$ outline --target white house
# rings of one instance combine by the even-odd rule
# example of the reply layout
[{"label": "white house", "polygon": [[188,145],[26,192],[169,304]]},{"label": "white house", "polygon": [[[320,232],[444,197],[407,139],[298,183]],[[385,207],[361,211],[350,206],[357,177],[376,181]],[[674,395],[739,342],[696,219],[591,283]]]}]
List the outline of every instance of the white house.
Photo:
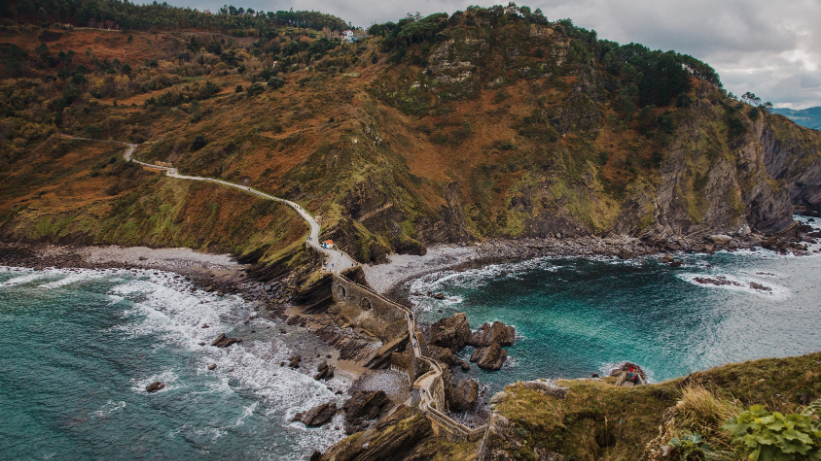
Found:
[{"label": "white house", "polygon": [[346,41],[351,42],[354,40],[354,32],[351,30],[346,30],[342,32],[341,33],[341,38]]}]

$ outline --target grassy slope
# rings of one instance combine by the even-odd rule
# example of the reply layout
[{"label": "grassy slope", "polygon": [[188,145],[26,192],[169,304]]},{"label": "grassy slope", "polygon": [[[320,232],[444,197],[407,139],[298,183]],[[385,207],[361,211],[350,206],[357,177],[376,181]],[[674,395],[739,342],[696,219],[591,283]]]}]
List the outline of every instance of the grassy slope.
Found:
[{"label": "grassy slope", "polygon": [[[725,407],[738,408],[759,404],[784,414],[798,411],[802,403],[821,398],[821,352],[803,356],[780,359],[766,359],[724,366],[678,379],[636,388],[617,388],[605,383],[593,381],[568,381],[559,383],[571,387],[567,400],[561,401],[515,385],[507,387],[509,398],[496,409],[515,425],[517,434],[527,442],[517,455],[518,459],[533,459],[533,448],[541,446],[576,460],[626,460],[639,459],[647,444],[658,435],[665,413],[682,398],[683,390],[703,387]],[[726,443],[726,436],[717,428],[727,420],[711,421],[709,416],[714,412],[692,398],[684,398],[685,402],[676,414],[676,428],[698,431],[716,446]]]}]

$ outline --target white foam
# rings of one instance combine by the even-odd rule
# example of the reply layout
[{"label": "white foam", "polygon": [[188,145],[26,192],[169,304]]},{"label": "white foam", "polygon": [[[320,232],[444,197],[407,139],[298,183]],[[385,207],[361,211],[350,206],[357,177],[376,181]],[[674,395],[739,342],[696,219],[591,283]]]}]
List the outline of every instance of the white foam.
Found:
[{"label": "white foam", "polygon": [[[748,272],[742,272],[738,274],[722,273],[711,273],[707,274],[701,273],[684,272],[675,275],[680,279],[697,286],[710,289],[722,289],[734,292],[752,294],[769,299],[782,300],[787,299],[790,295],[790,291],[788,288],[772,283],[772,277],[750,276]],[[717,285],[710,283],[699,283],[696,278],[715,279],[722,278],[730,283],[723,285]],[[759,284],[764,287],[770,289],[770,291],[753,288],[752,283]]]},{"label": "white foam", "polygon": [[126,407],[126,402],[123,401],[115,402],[111,400],[107,400],[109,401],[99,410],[94,413],[97,417],[103,418],[108,416],[112,413],[122,409]]}]

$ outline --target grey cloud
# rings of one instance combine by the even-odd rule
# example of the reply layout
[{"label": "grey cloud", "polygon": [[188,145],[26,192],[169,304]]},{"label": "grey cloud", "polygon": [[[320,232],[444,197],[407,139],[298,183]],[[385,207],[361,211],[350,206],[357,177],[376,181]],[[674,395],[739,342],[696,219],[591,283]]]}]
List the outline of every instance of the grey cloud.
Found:
[{"label": "grey cloud", "polygon": [[[821,2],[809,0],[534,0],[518,3],[541,9],[550,20],[570,18],[579,26],[596,30],[600,38],[612,40],[622,43],[637,42],[654,49],[671,49],[691,55],[708,63],[718,71],[727,89],[739,95],[749,90],[778,105],[800,108],[821,104],[821,96],[817,90],[821,84],[821,48],[817,46],[821,21]],[[382,0],[312,0],[275,2],[256,0],[235,0],[234,5],[264,10],[285,9],[299,9],[318,10],[336,15],[358,26],[367,27],[376,22],[396,21],[409,12],[419,11],[424,15],[440,12],[452,13],[474,4],[489,6],[496,3],[506,4],[507,0],[492,1],[448,0],[441,1],[423,0],[388,1]],[[209,0],[170,0],[170,3],[215,11],[226,2]]]}]

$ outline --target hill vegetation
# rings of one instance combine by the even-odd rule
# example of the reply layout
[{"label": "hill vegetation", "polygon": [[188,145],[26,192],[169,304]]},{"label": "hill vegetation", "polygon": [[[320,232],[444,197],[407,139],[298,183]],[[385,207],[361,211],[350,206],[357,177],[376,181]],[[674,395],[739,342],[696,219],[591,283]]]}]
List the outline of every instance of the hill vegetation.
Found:
[{"label": "hill vegetation", "polygon": [[[465,243],[484,239],[626,234],[672,249],[693,248],[683,237],[715,233],[776,232],[790,224],[794,204],[819,210],[820,135],[724,90],[714,69],[690,56],[607,41],[567,20],[550,21],[540,11],[511,5],[405,18],[368,28],[369,35],[349,44],[336,33],[345,21],[313,12],[264,13],[227,7],[214,15],[162,5],[83,0],[57,3],[37,2],[34,14],[24,1],[5,2],[0,37],[0,161],[3,183],[16,185],[0,195],[0,234],[19,239],[59,240],[68,234],[86,243],[109,241],[72,223],[59,232],[30,233],[40,220],[65,220],[81,212],[56,206],[72,196],[66,181],[82,182],[89,169],[47,176],[48,162],[37,171],[49,179],[31,182],[21,179],[36,153],[50,150],[56,133],[143,143],[134,155],[142,160],[172,162],[181,172],[241,182],[299,202],[322,218],[323,238],[331,238],[360,261],[383,261],[388,252],[421,253],[432,243]],[[103,201],[117,201],[130,194],[154,196],[157,191],[136,186],[152,173],[135,171],[133,182],[125,182]],[[237,252],[264,255],[283,245],[271,242],[236,244]],[[231,236],[230,225],[201,240],[184,242],[200,249]],[[173,240],[139,235],[127,243],[171,244]],[[47,191],[54,191],[54,207],[49,206]],[[111,213],[95,219],[123,219]]]}]

